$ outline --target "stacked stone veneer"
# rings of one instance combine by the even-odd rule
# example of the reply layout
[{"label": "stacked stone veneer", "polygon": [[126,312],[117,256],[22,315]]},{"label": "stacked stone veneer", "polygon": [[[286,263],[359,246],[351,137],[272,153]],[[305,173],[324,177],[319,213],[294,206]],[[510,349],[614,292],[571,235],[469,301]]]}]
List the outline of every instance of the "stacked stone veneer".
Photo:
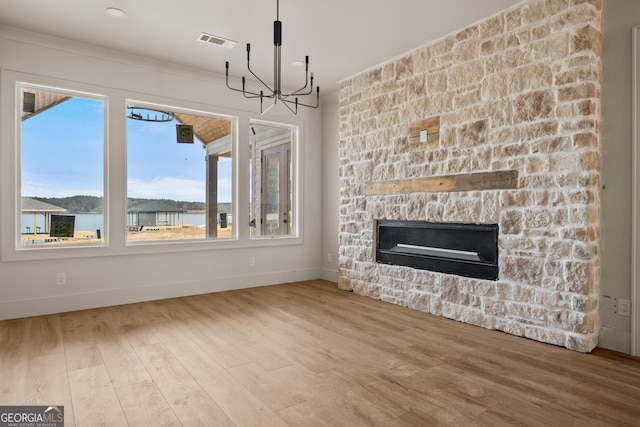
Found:
[{"label": "stacked stone veneer", "polygon": [[[526,2],[343,83],[340,98],[340,262],[339,287],[417,310],[586,352],[597,345],[598,330],[601,146],[602,0],[538,0]],[[375,263],[375,227],[377,219],[422,220],[434,222],[499,223],[499,281],[486,281]],[[513,190],[365,195],[365,183],[499,170],[518,170],[518,188]],[[441,120],[439,144],[434,148],[413,152],[408,147],[410,122],[438,116]]]}]

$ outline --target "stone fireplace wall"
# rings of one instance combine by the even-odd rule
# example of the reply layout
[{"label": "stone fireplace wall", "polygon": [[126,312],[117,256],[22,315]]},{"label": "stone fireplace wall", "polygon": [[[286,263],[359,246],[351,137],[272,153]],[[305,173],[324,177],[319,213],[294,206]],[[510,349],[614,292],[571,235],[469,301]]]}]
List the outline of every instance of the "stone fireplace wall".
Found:
[{"label": "stone fireplace wall", "polygon": [[[531,0],[342,83],[340,98],[340,169],[339,288],[444,317],[585,352],[597,346],[598,328],[601,156],[602,0]],[[499,281],[486,281],[375,263],[375,222],[380,219],[499,224]],[[494,171],[517,171],[517,188],[434,191],[427,189],[381,194],[364,191],[369,185],[462,174],[484,173]],[[437,140],[417,149],[410,144],[410,124],[437,116],[441,122]]]}]

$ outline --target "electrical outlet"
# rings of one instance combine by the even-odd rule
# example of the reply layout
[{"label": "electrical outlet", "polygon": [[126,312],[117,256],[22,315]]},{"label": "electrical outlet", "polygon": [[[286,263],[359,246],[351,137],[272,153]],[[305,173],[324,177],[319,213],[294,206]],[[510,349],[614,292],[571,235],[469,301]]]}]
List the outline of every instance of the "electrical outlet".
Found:
[{"label": "electrical outlet", "polygon": [[56,285],[58,286],[67,284],[66,283],[66,274],[63,272],[56,274]]},{"label": "electrical outlet", "polygon": [[255,265],[255,257],[249,257],[249,265],[250,267],[254,267]]},{"label": "electrical outlet", "polygon": [[631,311],[630,307],[631,303],[630,300],[622,299],[618,299],[617,304],[617,314],[624,316],[629,316],[631,315]]}]

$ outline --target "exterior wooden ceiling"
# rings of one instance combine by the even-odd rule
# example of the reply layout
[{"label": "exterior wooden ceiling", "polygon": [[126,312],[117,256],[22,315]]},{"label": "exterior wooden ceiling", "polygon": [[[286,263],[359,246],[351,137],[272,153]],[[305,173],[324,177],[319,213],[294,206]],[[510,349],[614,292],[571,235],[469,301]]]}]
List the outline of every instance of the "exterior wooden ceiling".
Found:
[{"label": "exterior wooden ceiling", "polygon": [[206,144],[224,137],[231,133],[231,121],[228,120],[205,117],[179,113],[174,113],[175,119],[183,124],[189,125],[193,125],[194,134],[202,143]]},{"label": "exterior wooden ceiling", "polygon": [[35,94],[35,103],[33,112],[29,112],[21,111],[21,117],[22,121],[34,116],[67,100],[71,98],[69,96],[59,95],[47,92],[40,91],[34,90],[33,91],[27,90],[23,90],[23,94],[24,92],[31,93]]},{"label": "exterior wooden ceiling", "polygon": [[[175,119],[181,123],[193,126],[194,134],[203,144],[207,144],[231,134],[231,121],[229,120],[198,116],[180,113],[174,113]],[[30,91],[25,89],[22,93],[27,92],[35,94],[35,103],[33,112],[29,112],[21,111],[21,117],[22,121],[34,116],[71,98],[70,97],[37,90]]]}]

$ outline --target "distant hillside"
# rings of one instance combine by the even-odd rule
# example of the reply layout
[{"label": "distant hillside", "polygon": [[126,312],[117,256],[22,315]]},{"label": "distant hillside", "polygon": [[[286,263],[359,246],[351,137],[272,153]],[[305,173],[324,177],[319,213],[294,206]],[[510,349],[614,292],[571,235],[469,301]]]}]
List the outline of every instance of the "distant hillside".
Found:
[{"label": "distant hillside", "polygon": [[150,199],[132,198],[128,198],[128,208],[132,208],[140,205],[152,202],[161,202],[164,204],[187,211],[206,210],[206,203],[202,202],[196,202],[176,201],[168,199]]},{"label": "distant hillside", "polygon": [[[56,198],[32,197],[31,198],[64,208],[73,213],[91,213],[103,211],[103,197],[77,195],[72,197]],[[179,201],[164,199],[154,199],[128,198],[128,208],[155,201],[160,201],[165,204],[182,209],[186,211],[206,211],[206,203],[202,202],[195,202]],[[231,213],[231,203],[218,203],[218,212],[222,212]]]},{"label": "distant hillside", "polygon": [[33,199],[48,203],[60,207],[64,208],[73,213],[84,213],[101,212],[103,209],[103,198],[101,197],[76,195],[78,196],[58,198],[30,197]]}]

